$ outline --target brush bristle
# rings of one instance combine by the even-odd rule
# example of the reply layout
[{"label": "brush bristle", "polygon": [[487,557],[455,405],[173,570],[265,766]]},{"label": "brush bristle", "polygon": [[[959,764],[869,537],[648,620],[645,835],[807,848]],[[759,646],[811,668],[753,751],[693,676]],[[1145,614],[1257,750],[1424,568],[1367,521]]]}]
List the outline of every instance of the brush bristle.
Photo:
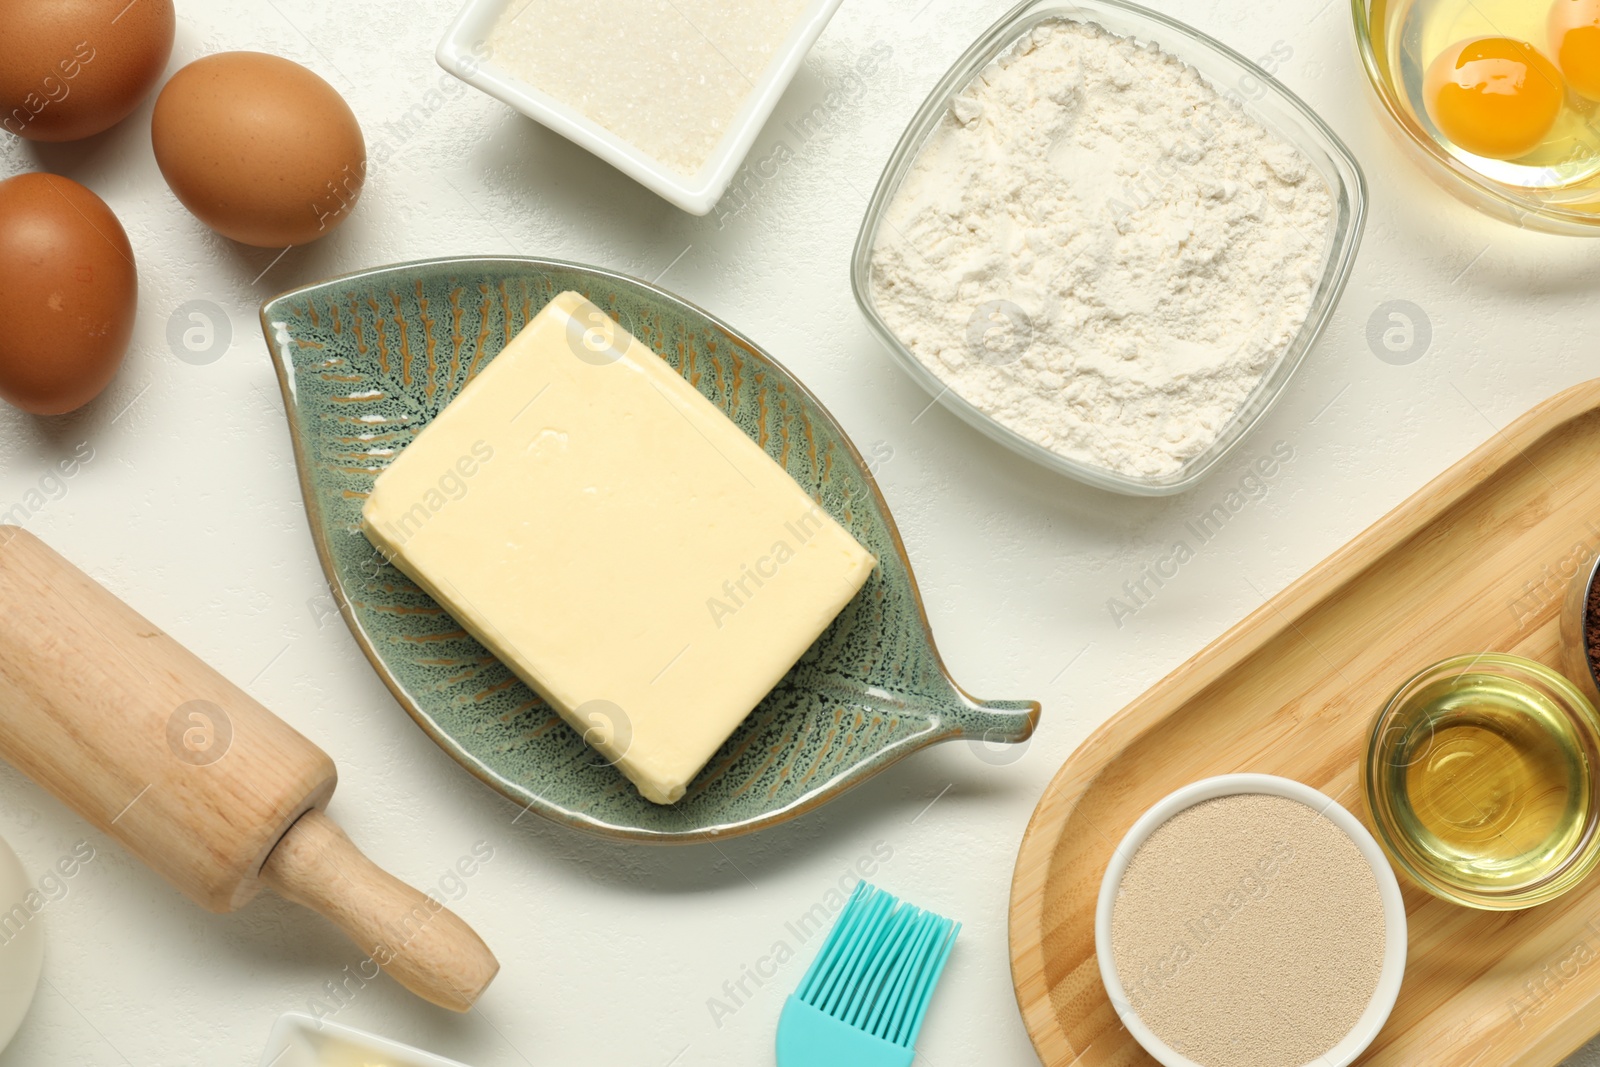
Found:
[{"label": "brush bristle", "polygon": [[901,1047],[912,1048],[934,991],[960,928],[959,924],[898,900],[895,896],[860,882],[801,984],[797,995],[807,1003],[846,1024]]}]

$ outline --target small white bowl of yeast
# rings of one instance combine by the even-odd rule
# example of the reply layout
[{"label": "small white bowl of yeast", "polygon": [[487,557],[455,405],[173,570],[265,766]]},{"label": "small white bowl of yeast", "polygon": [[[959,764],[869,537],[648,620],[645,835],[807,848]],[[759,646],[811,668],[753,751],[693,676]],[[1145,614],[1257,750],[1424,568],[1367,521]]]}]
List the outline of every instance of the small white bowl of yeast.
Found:
[{"label": "small white bowl of yeast", "polygon": [[1099,970],[1110,1000],[1126,1030],[1164,1067],[1346,1067],[1374,1041],[1396,1002],[1406,963],[1407,923],[1398,881],[1377,843],[1355,817],[1329,797],[1302,783],[1266,774],[1231,774],[1201,780],[1167,795],[1135,822],[1115,851],[1101,883],[1094,926]]}]

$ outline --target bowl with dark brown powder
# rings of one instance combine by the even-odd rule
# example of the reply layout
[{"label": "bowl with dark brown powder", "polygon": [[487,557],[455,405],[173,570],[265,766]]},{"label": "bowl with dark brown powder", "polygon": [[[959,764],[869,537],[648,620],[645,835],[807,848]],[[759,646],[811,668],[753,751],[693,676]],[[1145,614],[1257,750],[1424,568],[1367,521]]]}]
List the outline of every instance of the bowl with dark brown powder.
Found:
[{"label": "bowl with dark brown powder", "polygon": [[1569,588],[1561,618],[1565,673],[1593,703],[1600,704],[1600,553],[1589,547],[1584,563],[1578,570]]},{"label": "bowl with dark brown powder", "polygon": [[1584,632],[1585,638],[1585,656],[1589,670],[1589,676],[1592,683],[1600,680],[1600,584],[1591,582],[1585,598]]},{"label": "bowl with dark brown powder", "polygon": [[1142,816],[1119,845],[1103,879],[1096,915],[1096,946],[1101,976],[1123,1026],[1164,1067],[1346,1067],[1376,1038],[1398,995],[1406,957],[1406,920],[1398,882],[1376,841],[1347,810],[1310,786],[1271,775],[1239,774],[1205,779],[1170,794]]}]

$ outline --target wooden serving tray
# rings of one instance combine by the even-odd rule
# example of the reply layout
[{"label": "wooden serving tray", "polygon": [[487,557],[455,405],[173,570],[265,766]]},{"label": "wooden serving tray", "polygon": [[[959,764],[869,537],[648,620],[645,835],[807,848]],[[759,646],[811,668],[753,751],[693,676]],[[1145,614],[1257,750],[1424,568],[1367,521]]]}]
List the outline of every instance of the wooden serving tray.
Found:
[{"label": "wooden serving tray", "polygon": [[[1529,412],[1168,676],[1095,732],[1054,777],[1031,821],[1016,864],[1011,905],[1012,969],[1019,1005],[1034,1045],[1046,1067],[1154,1064],[1120,1024],[1098,978],[1093,927],[1097,890],[1114,845],[1147,807],[1181,785],[1214,774],[1249,771],[1284,775],[1324,791],[1371,825],[1357,774],[1367,731],[1376,712],[1409,675],[1454,653],[1507,651],[1560,666],[1559,619],[1565,581],[1600,542],[1600,383],[1599,379],[1574,387]],[[1359,1063],[1400,1067],[1549,1067],[1600,1030],[1600,877],[1551,904],[1511,914],[1476,911],[1437,900],[1401,876],[1410,926],[1408,969],[1393,1016]]]}]

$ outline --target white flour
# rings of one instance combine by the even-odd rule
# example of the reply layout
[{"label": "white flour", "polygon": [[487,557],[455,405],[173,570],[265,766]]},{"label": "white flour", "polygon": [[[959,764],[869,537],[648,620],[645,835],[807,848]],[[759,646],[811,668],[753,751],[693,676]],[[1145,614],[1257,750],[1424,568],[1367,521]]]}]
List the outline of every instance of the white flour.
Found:
[{"label": "white flour", "polygon": [[917,358],[956,393],[1019,434],[1070,459],[1138,477],[1168,475],[1211,445],[1304,323],[1326,251],[1333,200],[1326,185],[1295,147],[1280,141],[1179,59],[1085,24],[1053,20],[1036,28],[984,70],[958,96],[915,162],[890,207],[872,258],[872,286],[881,315]]}]

